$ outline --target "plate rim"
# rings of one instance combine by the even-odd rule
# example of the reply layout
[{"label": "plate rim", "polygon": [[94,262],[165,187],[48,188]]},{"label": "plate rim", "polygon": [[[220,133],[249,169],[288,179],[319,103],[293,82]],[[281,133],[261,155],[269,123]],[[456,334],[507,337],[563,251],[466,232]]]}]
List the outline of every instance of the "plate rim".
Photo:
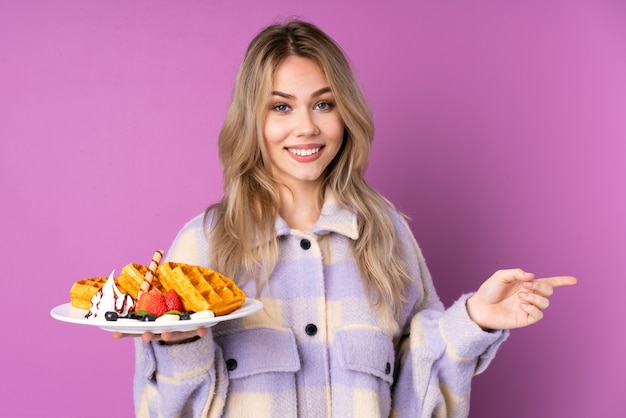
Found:
[{"label": "plate rim", "polygon": [[188,331],[200,328],[206,328],[211,327],[221,322],[237,319],[250,315],[257,312],[263,308],[263,303],[257,299],[247,297],[241,307],[227,315],[216,316],[212,318],[159,323],[153,322],[129,322],[117,323],[116,321],[96,320],[90,320],[81,316],[75,317],[71,317],[67,314],[60,312],[73,310],[78,314],[87,314],[87,310],[75,307],[69,302],[56,306],[50,310],[50,316],[54,319],[63,322],[80,325],[95,326],[106,331],[113,332],[121,332],[129,334],[140,334],[147,331],[155,333],[182,331]]}]

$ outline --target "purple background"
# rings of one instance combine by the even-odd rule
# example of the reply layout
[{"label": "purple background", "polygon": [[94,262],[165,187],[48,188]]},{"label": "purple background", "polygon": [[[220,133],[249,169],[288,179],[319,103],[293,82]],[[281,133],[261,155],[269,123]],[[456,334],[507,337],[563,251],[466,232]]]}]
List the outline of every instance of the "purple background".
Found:
[{"label": "purple background", "polygon": [[1,344],[0,416],[103,417],[132,415],[133,348],[130,340],[114,342],[105,331],[58,322],[49,317],[50,308],[69,301],[69,287],[80,278],[105,275],[131,262],[148,263],[155,248],[167,248],[180,226],[221,195],[221,171],[216,155],[216,137],[228,103],[234,75],[248,41],[264,25],[295,14],[318,24],[339,42],[349,55],[375,115],[377,133],[368,179],[412,218],[412,227],[426,255],[442,299],[448,305],[460,294],[474,289],[497,268],[522,267],[541,275],[574,274],[580,285],[557,292],[543,323],[513,333],[488,371],[474,380],[471,417],[486,418],[569,417],[626,417],[625,309],[626,209],[626,7],[624,1],[398,1],[394,2],[282,1],[15,1],[0,0],[0,167],[3,340]]}]

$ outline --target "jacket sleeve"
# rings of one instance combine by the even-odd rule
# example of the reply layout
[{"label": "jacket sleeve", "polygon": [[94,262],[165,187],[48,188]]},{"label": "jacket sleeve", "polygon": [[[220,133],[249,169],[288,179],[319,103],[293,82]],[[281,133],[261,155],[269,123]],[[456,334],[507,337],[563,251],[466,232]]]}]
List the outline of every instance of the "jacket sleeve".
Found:
[{"label": "jacket sleeve", "polygon": [[404,336],[399,346],[399,369],[394,386],[393,401],[393,412],[398,416],[467,418],[469,412],[471,377],[484,371],[495,355],[497,349],[508,336],[508,331],[486,332],[471,320],[467,312],[465,303],[470,294],[463,295],[450,307],[446,310],[437,295],[423,256],[407,224],[402,235],[407,256],[411,263],[418,298]]},{"label": "jacket sleeve", "polygon": [[134,399],[136,416],[149,417],[171,417],[190,416],[217,417],[221,415],[228,384],[223,362],[214,360],[222,358],[219,348],[214,344],[211,331],[206,337],[191,343],[169,346],[165,346],[154,342],[146,344],[139,339],[135,341],[136,356],[136,365],[134,383]]},{"label": "jacket sleeve", "polygon": [[[221,416],[228,387],[228,378],[220,348],[215,344],[212,332],[210,328],[207,336],[196,341],[177,345],[162,345],[157,342],[144,343],[137,337],[135,344],[136,365],[134,380],[134,399],[136,416],[148,417],[171,417],[190,416],[217,417]],[[167,254],[166,261],[175,261],[198,265],[206,265],[207,245],[202,226],[202,217],[198,217],[188,223],[179,233]]]}]

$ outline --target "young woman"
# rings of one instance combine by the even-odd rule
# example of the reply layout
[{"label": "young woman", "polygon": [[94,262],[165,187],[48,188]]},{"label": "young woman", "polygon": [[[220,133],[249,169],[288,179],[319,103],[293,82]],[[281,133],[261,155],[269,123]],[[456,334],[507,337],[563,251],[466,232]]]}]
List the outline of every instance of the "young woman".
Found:
[{"label": "young woman", "polygon": [[511,329],[539,322],[555,287],[576,283],[573,277],[563,276],[539,279],[519,269],[498,271],[473,294],[465,295],[446,310],[438,299],[422,254],[403,216],[365,181],[364,175],[374,134],[372,118],[344,54],[334,41],[313,25],[296,20],[266,28],[250,44],[237,77],[232,102],[219,138],[219,155],[224,168],[224,194],[222,200],[184,226],[167,254],[167,260],[210,267],[233,278],[248,295],[260,299],[265,306],[261,312],[190,333],[143,334],[136,346],[135,404],[137,416],[199,416],[262,417],[467,416],[469,408],[469,391],[472,376],[484,370]]}]

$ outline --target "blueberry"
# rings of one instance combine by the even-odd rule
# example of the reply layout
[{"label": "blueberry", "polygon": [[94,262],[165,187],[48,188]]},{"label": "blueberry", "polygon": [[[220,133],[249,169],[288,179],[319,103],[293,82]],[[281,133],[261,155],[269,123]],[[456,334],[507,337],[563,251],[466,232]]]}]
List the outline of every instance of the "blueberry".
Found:
[{"label": "blueberry", "polygon": [[154,314],[148,313],[141,317],[141,321],[144,322],[150,322],[155,321],[156,317]]},{"label": "blueberry", "polygon": [[108,311],[105,313],[105,317],[106,321],[117,321],[118,317],[118,316],[117,312],[112,311]]},{"label": "blueberry", "polygon": [[180,315],[180,320],[189,320],[191,318],[191,314],[189,312],[185,312]]}]

